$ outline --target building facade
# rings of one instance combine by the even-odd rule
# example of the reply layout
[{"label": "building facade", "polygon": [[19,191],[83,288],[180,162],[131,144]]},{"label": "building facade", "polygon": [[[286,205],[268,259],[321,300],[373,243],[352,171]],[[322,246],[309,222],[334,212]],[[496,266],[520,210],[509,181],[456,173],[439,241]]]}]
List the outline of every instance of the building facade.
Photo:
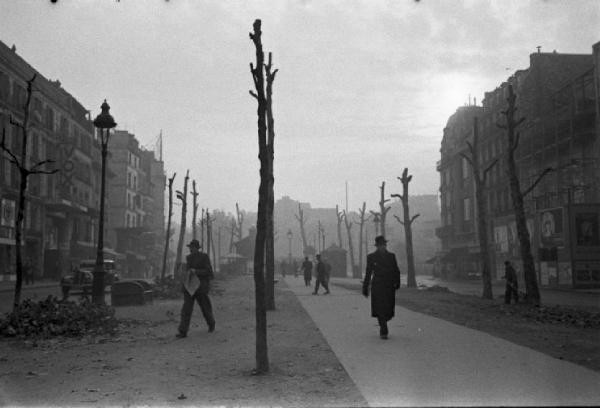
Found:
[{"label": "building facade", "polygon": [[[496,125],[505,121],[501,111],[505,109],[508,86],[512,85],[517,97],[518,115],[526,117],[519,129],[520,136],[515,155],[522,192],[532,185],[545,168],[553,169],[525,198],[527,219],[539,280],[542,285],[600,286],[600,254],[600,243],[597,237],[600,212],[598,109],[598,43],[591,55],[581,55],[550,53],[535,53],[530,56],[530,67],[517,72],[492,92],[487,92],[480,107],[463,107],[451,118],[442,142],[441,159],[438,166],[442,207],[442,225],[437,232],[442,241],[442,264],[451,275],[462,276],[480,270],[476,223],[471,221],[476,217],[473,184],[470,167],[459,154],[467,152],[466,140],[472,140],[473,116],[479,117],[480,148],[477,153],[484,167],[497,158],[499,162],[489,173],[485,196],[490,217],[489,228],[494,277],[500,279],[504,274],[503,261],[510,260],[520,267],[520,252],[505,163],[506,133]],[[461,117],[463,137],[448,137]],[[583,228],[590,230],[591,238],[582,239]],[[457,231],[471,234],[462,237]]]},{"label": "building facade", "polygon": [[108,184],[109,195],[107,208],[108,216],[108,241],[115,246],[122,268],[122,274],[126,277],[151,277],[157,273],[156,267],[161,264],[164,232],[164,196],[166,181],[163,162],[157,159],[153,151],[149,151],[141,147],[135,135],[123,130],[117,130],[111,137],[109,144],[111,155],[106,165],[115,176]]},{"label": "building facade", "polygon": [[[82,259],[94,257],[98,220],[100,172],[100,152],[89,113],[74,97],[62,88],[60,82],[48,80],[18,55],[14,46],[10,48],[0,41],[0,125],[6,136],[6,142],[13,152],[20,152],[22,133],[20,129],[10,124],[10,117],[22,122],[27,94],[27,81],[37,74],[33,87],[34,91],[30,107],[30,122],[27,155],[27,161],[30,166],[40,161],[49,159],[55,162],[46,169],[57,169],[58,173],[51,175],[37,174],[29,176],[26,194],[27,201],[24,223],[24,249],[25,260],[30,263],[36,276],[55,279],[65,274]],[[15,222],[20,176],[18,170],[8,159],[7,154],[0,154],[0,273],[3,279],[14,279],[15,251]]]}]

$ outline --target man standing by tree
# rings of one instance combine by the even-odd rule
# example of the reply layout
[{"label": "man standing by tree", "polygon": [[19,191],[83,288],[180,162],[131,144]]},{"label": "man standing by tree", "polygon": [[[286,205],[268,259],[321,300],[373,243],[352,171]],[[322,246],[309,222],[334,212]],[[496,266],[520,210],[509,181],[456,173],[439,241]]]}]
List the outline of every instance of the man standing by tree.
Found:
[{"label": "man standing by tree", "polygon": [[303,263],[302,264],[303,274],[304,276],[305,286],[309,287],[311,283],[312,275],[313,263],[309,260],[308,256],[306,256]]},{"label": "man standing by tree", "polygon": [[186,257],[186,271],[184,274],[183,291],[184,295],[184,302],[181,311],[181,318],[178,330],[177,338],[182,338],[186,337],[189,326],[195,299],[199,305],[210,332],[215,331],[215,320],[213,314],[211,302],[209,297],[210,281],[214,276],[210,260],[207,254],[200,252],[200,245],[198,239],[194,239],[187,245],[190,250],[190,254]]},{"label": "man standing by tree", "polygon": [[327,277],[326,265],[321,259],[321,255],[317,253],[316,258],[317,262],[316,269],[317,274],[315,287],[313,295],[318,295],[319,286],[322,285],[326,290],[325,294],[330,294],[328,286]]},{"label": "man standing by tree", "polygon": [[515,299],[515,303],[517,303],[519,299],[518,290],[518,285],[517,274],[510,261],[505,261],[505,275],[504,277],[506,281],[505,298],[505,304],[511,304],[511,298],[514,297]]},{"label": "man standing by tree", "polygon": [[367,260],[366,273],[362,291],[365,297],[369,297],[369,286],[371,286],[371,312],[372,316],[378,319],[380,330],[380,336],[383,340],[388,338],[388,329],[387,322],[394,317],[395,301],[395,291],[399,289],[400,285],[400,271],[397,264],[395,254],[387,251],[387,240],[382,236],[378,236],[375,240],[376,251],[368,255]]}]

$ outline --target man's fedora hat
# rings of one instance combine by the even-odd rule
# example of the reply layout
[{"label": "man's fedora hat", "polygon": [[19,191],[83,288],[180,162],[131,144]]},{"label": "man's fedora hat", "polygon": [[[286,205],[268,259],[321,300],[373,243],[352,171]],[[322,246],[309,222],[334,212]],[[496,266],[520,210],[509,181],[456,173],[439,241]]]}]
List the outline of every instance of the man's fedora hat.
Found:
[{"label": "man's fedora hat", "polygon": [[197,239],[193,239],[187,246],[191,248],[200,248],[200,244],[198,240]]},{"label": "man's fedora hat", "polygon": [[385,238],[385,237],[380,235],[375,238],[375,246],[380,245],[384,245],[388,242]]}]

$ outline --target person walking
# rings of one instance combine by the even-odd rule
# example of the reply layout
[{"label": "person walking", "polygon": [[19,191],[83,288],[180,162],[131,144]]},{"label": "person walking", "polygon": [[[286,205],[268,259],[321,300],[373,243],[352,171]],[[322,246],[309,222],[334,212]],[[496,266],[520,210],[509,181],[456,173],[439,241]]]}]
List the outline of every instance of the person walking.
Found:
[{"label": "person walking", "polygon": [[287,271],[287,264],[285,260],[282,260],[280,266],[281,275],[284,279],[285,278]]},{"label": "person walking", "polygon": [[387,251],[387,240],[382,236],[377,236],[375,240],[376,251],[367,255],[366,275],[363,284],[362,292],[364,296],[368,298],[370,287],[371,301],[371,316],[377,318],[380,328],[380,337],[387,340],[389,332],[387,322],[394,317],[395,305],[395,291],[400,288],[400,273],[395,254]]},{"label": "person walking", "polygon": [[25,284],[27,285],[31,284],[32,286],[34,283],[34,275],[33,268],[29,260],[27,260],[23,265],[23,273],[25,280]]},{"label": "person walking", "polygon": [[306,255],[305,258],[302,264],[303,276],[304,276],[305,286],[310,287],[312,278],[312,274],[313,264]]},{"label": "person walking", "polygon": [[209,296],[210,282],[214,277],[213,270],[208,255],[200,251],[200,245],[198,239],[193,239],[188,246],[190,253],[186,258],[186,272],[184,278],[183,286],[184,302],[181,311],[181,317],[176,338],[183,338],[187,336],[194,304],[194,300],[199,304],[204,318],[208,326],[208,332],[214,332],[216,323],[213,315],[212,306]]},{"label": "person walking", "polygon": [[505,274],[504,278],[506,281],[505,296],[504,300],[505,304],[510,304],[513,296],[517,304],[519,299],[518,288],[518,284],[517,275],[515,270],[510,261],[506,260],[505,263]]},{"label": "person walking", "polygon": [[325,263],[321,261],[321,255],[317,253],[316,258],[317,262],[316,269],[317,274],[316,279],[315,289],[314,290],[313,295],[318,295],[319,286],[322,285],[325,290],[325,295],[330,293],[327,280],[327,272]]}]

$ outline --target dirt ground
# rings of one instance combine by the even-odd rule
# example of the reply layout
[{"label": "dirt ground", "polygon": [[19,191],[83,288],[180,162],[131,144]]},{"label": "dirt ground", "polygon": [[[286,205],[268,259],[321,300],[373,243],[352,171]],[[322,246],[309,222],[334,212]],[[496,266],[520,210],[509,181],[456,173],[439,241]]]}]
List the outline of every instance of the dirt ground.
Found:
[{"label": "dirt ground", "polygon": [[292,293],[283,286],[277,288],[277,311],[269,312],[268,319],[271,372],[263,376],[251,376],[254,366],[254,301],[252,276],[243,276],[215,282],[212,299],[217,323],[216,333],[209,334],[198,307],[194,311],[190,331],[185,339],[175,339],[181,300],[161,300],[145,306],[117,308],[117,317],[124,320],[119,336],[76,339],[58,339],[30,342],[4,339],[0,341],[0,405],[51,406],[111,405],[208,406],[362,406],[367,404],[316,327]]},{"label": "dirt ground", "polygon": [[[410,289],[403,287],[396,294],[396,304],[413,311],[426,314],[483,332],[538,351],[559,359],[563,359],[600,372],[600,309],[578,309],[571,307],[556,307],[546,308],[544,313],[538,313],[528,305],[522,304],[503,305],[503,297],[497,297],[493,300],[485,300],[475,296],[429,290]],[[360,290],[360,284],[356,283],[338,284],[352,290]]]}]

